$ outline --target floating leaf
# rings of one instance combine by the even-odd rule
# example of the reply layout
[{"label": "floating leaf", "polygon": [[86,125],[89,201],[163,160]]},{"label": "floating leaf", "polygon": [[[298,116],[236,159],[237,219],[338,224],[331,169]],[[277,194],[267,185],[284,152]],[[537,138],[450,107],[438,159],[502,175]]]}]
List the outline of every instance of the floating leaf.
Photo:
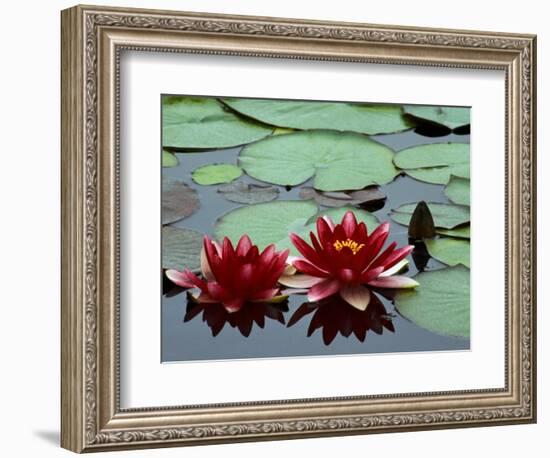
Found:
[{"label": "floating leaf", "polygon": [[278,245],[283,241],[288,240],[288,234],[299,228],[303,228],[309,219],[317,213],[317,205],[310,201],[275,201],[238,208],[226,214],[218,220],[215,230],[215,236],[220,241],[225,235],[233,242],[237,242],[243,234],[248,234],[254,244],[258,245],[261,250],[268,245],[274,243]]},{"label": "floating leaf", "polygon": [[179,165],[179,162],[175,154],[169,152],[165,150],[162,150],[162,167],[175,167]]},{"label": "floating leaf", "polygon": [[162,267],[165,269],[176,269],[181,271],[186,268],[195,271],[200,270],[200,254],[202,246],[203,234],[193,230],[184,228],[178,228],[170,226],[164,226],[162,229]]},{"label": "floating leaf", "polygon": [[234,202],[247,204],[249,205],[266,202],[274,200],[279,196],[279,190],[276,186],[263,185],[249,184],[239,181],[220,186],[217,192],[223,195],[228,200]]},{"label": "floating leaf", "polygon": [[[469,222],[470,218],[469,208],[463,206],[435,203],[428,203],[428,206],[433,218],[436,228],[452,229],[462,224]],[[408,226],[412,215],[417,205],[415,202],[410,204],[406,204],[391,212],[391,218],[398,223],[403,225]]]},{"label": "floating leaf", "polygon": [[436,234],[434,222],[432,215],[428,206],[425,201],[420,201],[417,205],[413,212],[409,222],[408,237],[414,240],[420,240],[426,238],[433,238]]},{"label": "floating leaf", "polygon": [[449,107],[427,106],[422,106],[408,105],[403,107],[404,113],[411,116],[445,126],[452,130],[453,129],[470,124],[470,108],[460,107]]},{"label": "floating leaf", "polygon": [[182,219],[192,214],[199,207],[199,200],[196,191],[181,181],[171,178],[162,176],[162,224],[168,224]]},{"label": "floating leaf", "polygon": [[238,166],[231,164],[212,164],[199,167],[192,172],[192,180],[201,185],[210,185],[230,182],[242,175],[242,171]]},{"label": "floating leaf", "polygon": [[372,140],[363,135],[352,133],[342,133],[334,131],[306,131],[277,136],[273,136],[244,147],[239,156],[239,163],[249,175],[259,180],[280,185],[298,185],[314,177],[313,185],[317,190],[332,191],[362,189],[370,185],[391,183],[397,173],[392,161],[393,153],[391,149]]},{"label": "floating leaf", "polygon": [[470,270],[462,266],[457,266],[433,271],[420,273],[413,278],[420,284],[415,290],[399,290],[395,297],[395,305],[400,314],[425,329],[443,335],[469,338],[470,334]]},{"label": "floating leaf", "polygon": [[443,238],[425,240],[425,243],[430,256],[450,266],[461,264],[469,268],[470,266],[470,242],[466,240],[454,238],[442,237]]},{"label": "floating leaf", "polygon": [[228,110],[214,98],[182,96],[165,96],[162,100],[162,141],[164,147],[179,148],[225,148],[245,144],[262,138],[271,134],[272,128],[251,120],[245,119]]},{"label": "floating leaf", "polygon": [[436,230],[439,234],[451,237],[467,239],[471,238],[470,237],[470,227],[468,224],[467,226],[463,226],[457,227],[453,229],[448,229],[436,228]]},{"label": "floating leaf", "polygon": [[226,104],[236,111],[265,123],[285,128],[304,129],[331,129],[343,131],[352,131],[370,135],[403,131],[412,127],[414,123],[404,118],[401,107],[393,105],[378,105],[358,103],[307,101],[269,100],[265,99],[222,99]]},{"label": "floating leaf", "polygon": [[435,143],[431,144],[421,145],[402,150],[397,153],[394,158],[394,162],[396,166],[404,170],[409,175],[419,180],[431,183],[440,184],[447,184],[452,175],[463,178],[469,178],[470,174],[470,159],[469,144],[465,143]]},{"label": "floating leaf", "polygon": [[355,191],[347,192],[320,192],[310,187],[304,187],[300,190],[299,197],[305,200],[313,199],[320,205],[330,207],[352,206],[375,202],[385,199],[386,195],[380,191],[378,187],[373,187]]},{"label": "floating leaf", "polygon": [[470,206],[470,180],[453,176],[450,180],[449,184],[445,187],[445,193],[450,200],[457,204]]}]

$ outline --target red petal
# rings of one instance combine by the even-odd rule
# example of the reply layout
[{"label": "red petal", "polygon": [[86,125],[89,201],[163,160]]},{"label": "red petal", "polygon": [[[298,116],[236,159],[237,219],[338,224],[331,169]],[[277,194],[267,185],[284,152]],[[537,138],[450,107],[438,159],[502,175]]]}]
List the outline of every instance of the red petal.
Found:
[{"label": "red petal", "polygon": [[332,230],[328,223],[323,216],[317,219],[316,227],[317,225],[317,233],[320,242],[322,246],[324,246],[329,243],[332,235]]},{"label": "red petal", "polygon": [[385,262],[392,253],[397,245],[397,242],[393,242],[370,263],[370,267],[378,267],[384,264]]},{"label": "red petal", "polygon": [[340,289],[339,293],[342,298],[351,305],[357,309],[363,311],[366,309],[370,301],[370,292],[368,288],[362,285],[345,285]]},{"label": "red petal", "polygon": [[207,280],[213,280],[215,279],[212,271],[209,264],[205,248],[203,247],[200,254],[200,258],[201,270],[203,275],[206,279]]},{"label": "red petal", "polygon": [[384,271],[384,267],[380,266],[381,267],[374,268],[370,268],[366,271],[362,273],[361,278],[362,283],[367,283],[377,278]]},{"label": "red petal", "polygon": [[295,233],[291,233],[290,236],[291,241],[298,251],[303,255],[305,259],[316,265],[326,270],[326,265],[316,251],[301,238]]},{"label": "red petal", "polygon": [[319,277],[327,277],[328,273],[320,269],[309,262],[304,260],[296,260],[293,264],[296,269],[303,273],[314,276]]},{"label": "red petal", "polygon": [[383,265],[385,271],[390,268],[399,262],[406,257],[413,251],[414,247],[413,245],[408,245],[406,246],[394,251],[385,261]]},{"label": "red petal", "polygon": [[313,302],[318,301],[334,294],[340,289],[340,285],[338,281],[334,279],[330,278],[320,282],[312,287],[309,291],[308,296],[308,300]]},{"label": "red petal", "polygon": [[258,292],[251,296],[249,300],[256,301],[269,300],[278,294],[279,290],[278,288],[270,288]]},{"label": "red petal", "polygon": [[236,252],[237,256],[242,256],[242,257],[246,256],[248,252],[252,246],[252,243],[248,235],[244,234],[240,239],[237,245]]},{"label": "red petal", "polygon": [[210,297],[219,302],[223,302],[229,297],[230,293],[227,289],[223,287],[217,282],[207,282],[207,291]]},{"label": "red petal", "polygon": [[224,259],[224,261],[229,261],[233,259],[234,257],[235,251],[233,246],[229,238],[228,237],[224,237],[222,247],[222,259]]},{"label": "red petal", "polygon": [[341,224],[346,234],[346,238],[351,238],[354,234],[355,230],[357,226],[357,221],[355,216],[353,212],[348,210],[345,214],[342,220]]}]

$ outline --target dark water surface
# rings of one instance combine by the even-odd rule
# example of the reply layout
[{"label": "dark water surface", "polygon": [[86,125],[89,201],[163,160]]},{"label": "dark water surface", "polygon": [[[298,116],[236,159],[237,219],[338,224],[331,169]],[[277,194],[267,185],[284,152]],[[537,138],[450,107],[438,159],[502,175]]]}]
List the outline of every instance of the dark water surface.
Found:
[{"label": "dark water surface", "polygon": [[[323,340],[323,331],[347,319],[340,314],[325,315],[321,328],[317,329],[311,336],[307,337],[308,328],[314,312],[303,317],[290,327],[266,316],[263,330],[254,323],[248,337],[242,335],[238,327],[245,328],[249,326],[245,317],[235,328],[227,322],[217,336],[213,337],[211,329],[203,319],[202,312],[189,321],[184,322],[188,306],[185,291],[174,295],[164,295],[162,299],[161,361],[166,362],[302,356],[314,356],[421,351],[466,350],[470,348],[469,340],[438,335],[423,329],[399,315],[390,300],[378,295],[385,312],[374,313],[363,343],[353,333],[347,337],[337,334],[330,344],[326,345]],[[211,235],[216,221],[220,216],[243,205],[226,200],[217,191],[218,186],[199,186],[191,180],[191,172],[199,166],[214,163],[237,163],[239,148],[206,152],[177,154],[180,163],[178,167],[163,168],[162,173],[166,176],[181,179],[195,188],[199,193],[201,207],[190,217],[172,224],[176,227],[186,227]],[[373,213],[382,221],[391,221],[390,240],[397,240],[399,247],[408,243],[407,228],[392,222],[389,217],[390,211],[406,203],[421,201],[448,203],[444,190],[444,186],[424,183],[405,176],[398,176],[393,182],[380,188],[387,196],[383,207]],[[411,131],[371,137],[397,151],[420,144],[447,142],[469,142],[469,135],[450,135],[432,138],[423,136]],[[292,295],[288,303],[288,310],[282,313],[286,324],[305,299],[304,295]],[[308,183],[288,190],[281,186],[278,200],[297,200],[300,188]],[[441,268],[442,264],[430,258],[424,270],[433,270]],[[249,183],[265,184],[243,174],[239,180]],[[410,259],[408,276],[414,276],[417,270],[414,262]],[[379,324],[391,320],[395,333]],[[210,311],[211,321],[215,321],[215,311]],[[277,310],[270,310],[274,317]]]}]

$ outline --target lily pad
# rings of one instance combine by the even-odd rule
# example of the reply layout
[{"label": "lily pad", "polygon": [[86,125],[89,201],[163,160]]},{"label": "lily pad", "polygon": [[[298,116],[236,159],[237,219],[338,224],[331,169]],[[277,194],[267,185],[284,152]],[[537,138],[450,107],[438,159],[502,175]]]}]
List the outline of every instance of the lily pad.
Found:
[{"label": "lily pad", "polygon": [[299,197],[305,200],[313,199],[320,205],[328,207],[334,207],[351,206],[364,204],[379,201],[385,199],[386,195],[380,191],[378,187],[372,187],[361,190],[346,192],[338,192],[332,191],[324,192],[320,192],[310,187],[304,187],[300,190]]},{"label": "lily pad", "polygon": [[275,201],[238,208],[226,214],[218,220],[215,230],[215,236],[219,241],[226,235],[232,242],[236,243],[242,235],[247,234],[256,245],[261,249],[272,243],[276,244],[278,248],[281,243],[287,241],[289,233],[303,228],[307,221],[316,214],[318,209],[316,203],[309,201]]},{"label": "lily pad", "polygon": [[238,166],[231,164],[212,164],[199,167],[192,172],[192,180],[201,185],[211,185],[215,184],[228,183],[242,175],[242,171]]},{"label": "lily pad", "polygon": [[162,224],[169,224],[187,217],[191,215],[199,206],[199,199],[196,191],[183,182],[175,179],[163,176],[162,181]]},{"label": "lily pad", "polygon": [[457,227],[453,229],[448,229],[436,228],[436,230],[439,234],[451,237],[467,239],[470,239],[470,225],[465,225],[467,226],[463,226]]},{"label": "lily pad", "polygon": [[[433,218],[436,228],[451,229],[470,221],[470,215],[469,208],[464,206],[436,203],[428,203],[428,206]],[[396,222],[403,225],[408,226],[412,215],[417,205],[416,203],[412,203],[403,205],[397,209],[393,210],[390,216]]]},{"label": "lily pad", "polygon": [[445,193],[450,200],[455,203],[461,205],[470,205],[470,180],[453,176],[448,184],[445,189]]},{"label": "lily pad", "polygon": [[162,167],[173,167],[178,166],[179,162],[175,154],[172,153],[165,150],[163,150],[162,153]]},{"label": "lily pad", "polygon": [[433,271],[420,273],[413,278],[420,284],[415,290],[399,290],[395,297],[395,305],[400,314],[421,327],[438,334],[466,338],[470,337],[470,270],[462,266],[457,266]]},{"label": "lily pad", "polygon": [[453,129],[470,124],[470,108],[464,107],[448,107],[426,106],[420,106],[408,105],[403,107],[404,113],[413,117],[428,121],[445,126],[452,130]]},{"label": "lily pad", "polygon": [[465,143],[432,143],[408,148],[398,152],[394,158],[394,162],[397,167],[402,169],[410,176],[421,181],[438,184],[448,184],[452,175],[462,178],[470,178],[470,151],[469,144]]},{"label": "lily pad", "polygon": [[165,269],[176,269],[180,271],[186,268],[192,271],[200,271],[200,253],[202,248],[203,234],[193,230],[184,228],[178,228],[170,226],[164,226],[162,229],[162,267]]},{"label": "lily pad", "polygon": [[356,133],[316,130],[318,131],[306,131],[270,137],[244,147],[239,156],[239,164],[251,176],[259,180],[280,185],[298,185],[312,178],[314,188],[323,191],[358,190],[370,185],[379,185],[391,182],[397,173],[392,161],[394,155],[392,150],[362,135]]},{"label": "lily pad", "polygon": [[274,200],[279,196],[279,190],[276,186],[265,185],[247,184],[241,181],[238,181],[220,186],[217,192],[219,193],[228,200],[234,202],[247,204],[249,205],[266,202]]},{"label": "lily pad", "polygon": [[450,266],[461,264],[469,268],[470,266],[470,241],[456,238],[441,237],[443,238],[431,239],[424,240],[430,256]]},{"label": "lily pad", "polygon": [[370,135],[397,132],[407,130],[415,124],[404,117],[400,106],[392,105],[380,105],[357,103],[310,101],[297,101],[254,99],[223,99],[223,102],[236,111],[265,123],[280,127],[298,129],[331,129],[343,131],[352,131]]},{"label": "lily pad", "polygon": [[206,149],[219,148],[225,148],[244,144],[255,141],[271,134],[273,129],[255,121],[243,118],[230,111],[214,98],[182,96],[165,96],[162,100],[162,143],[164,147],[177,148],[202,148]]}]

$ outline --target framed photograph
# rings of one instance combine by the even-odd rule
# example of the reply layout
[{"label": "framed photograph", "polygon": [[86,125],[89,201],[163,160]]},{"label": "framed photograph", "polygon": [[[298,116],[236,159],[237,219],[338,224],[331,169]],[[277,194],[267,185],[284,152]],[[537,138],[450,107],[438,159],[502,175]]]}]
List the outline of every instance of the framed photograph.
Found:
[{"label": "framed photograph", "polygon": [[535,36],[527,35],[83,6],[62,11],[62,447],[79,452],[534,422],[536,418],[535,211],[535,62]]}]

